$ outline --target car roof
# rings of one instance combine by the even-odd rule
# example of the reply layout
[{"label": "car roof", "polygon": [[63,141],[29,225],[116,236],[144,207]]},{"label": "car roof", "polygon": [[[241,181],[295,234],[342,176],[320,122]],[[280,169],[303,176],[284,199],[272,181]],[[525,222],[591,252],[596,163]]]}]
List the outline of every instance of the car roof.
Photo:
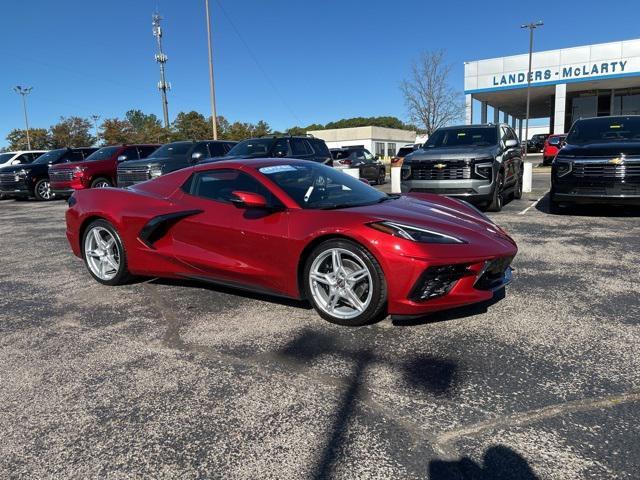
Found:
[{"label": "car roof", "polygon": [[12,154],[17,155],[15,154],[32,153],[44,153],[48,151],[49,150],[19,150],[17,151],[12,151],[0,152],[0,154]]}]

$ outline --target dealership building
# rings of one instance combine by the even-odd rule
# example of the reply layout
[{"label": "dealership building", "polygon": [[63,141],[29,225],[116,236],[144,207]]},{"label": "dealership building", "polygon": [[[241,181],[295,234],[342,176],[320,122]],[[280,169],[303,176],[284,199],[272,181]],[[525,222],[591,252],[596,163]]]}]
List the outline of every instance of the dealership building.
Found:
[{"label": "dealership building", "polygon": [[[550,133],[566,133],[575,120],[582,118],[623,114],[640,114],[640,39],[537,52],[533,54],[531,73],[530,108],[530,119],[548,118]],[[464,83],[466,106],[466,122],[471,125],[478,116],[476,109],[480,110],[480,122],[485,124],[489,121],[510,123],[523,138],[526,111],[527,81],[529,54],[525,53],[520,55],[466,62],[464,70]]]}]

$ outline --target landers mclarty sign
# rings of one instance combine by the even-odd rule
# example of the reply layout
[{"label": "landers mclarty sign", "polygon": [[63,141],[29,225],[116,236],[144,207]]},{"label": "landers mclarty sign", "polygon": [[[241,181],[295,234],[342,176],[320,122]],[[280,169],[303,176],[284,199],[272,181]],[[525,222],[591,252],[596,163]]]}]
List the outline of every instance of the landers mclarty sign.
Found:
[{"label": "landers mclarty sign", "polygon": [[[574,78],[605,75],[620,73],[624,73],[628,62],[626,61],[617,61],[562,67],[558,69],[552,69],[534,70],[530,73],[532,82],[560,80],[565,80]],[[526,82],[527,72],[513,73],[493,76],[493,86],[499,86],[519,84]]]}]

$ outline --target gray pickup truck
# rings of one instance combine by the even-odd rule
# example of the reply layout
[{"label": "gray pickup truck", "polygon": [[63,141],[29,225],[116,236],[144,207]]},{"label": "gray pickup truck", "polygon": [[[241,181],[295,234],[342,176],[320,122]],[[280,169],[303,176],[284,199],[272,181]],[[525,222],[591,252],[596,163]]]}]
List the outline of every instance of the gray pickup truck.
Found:
[{"label": "gray pickup truck", "polygon": [[403,193],[422,192],[441,194],[461,198],[474,204],[492,211],[500,211],[507,197],[522,198],[522,178],[523,166],[520,143],[517,136],[511,127],[505,124],[474,125],[445,127],[436,130],[421,148],[406,156],[402,164],[401,189]]}]

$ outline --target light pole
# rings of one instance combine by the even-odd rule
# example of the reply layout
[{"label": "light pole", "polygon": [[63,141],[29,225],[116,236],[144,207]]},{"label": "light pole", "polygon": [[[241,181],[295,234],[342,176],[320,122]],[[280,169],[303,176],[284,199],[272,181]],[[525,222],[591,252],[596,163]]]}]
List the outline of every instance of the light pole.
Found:
[{"label": "light pole", "polygon": [[214,81],[213,58],[212,44],[211,25],[210,15],[209,0],[205,0],[206,21],[207,27],[208,54],[209,70],[210,96],[212,125],[213,139],[217,141],[217,124],[216,111],[215,90]]},{"label": "light pole", "polygon": [[543,22],[540,20],[536,22],[521,25],[521,29],[530,29],[529,50],[529,58],[527,78],[527,85],[525,131],[525,141],[524,156],[526,159],[528,152],[528,132],[530,109],[530,90],[532,71],[532,60],[533,46],[534,30],[539,27],[543,26]]},{"label": "light pole", "polygon": [[22,96],[24,115],[25,119],[26,131],[27,138],[28,150],[31,150],[30,136],[29,129],[28,118],[26,104],[26,96],[32,91],[33,87],[27,87],[17,86],[13,88],[15,92]]},{"label": "light pole", "polygon": [[94,114],[95,115],[91,115],[91,119],[93,120],[95,132],[96,140],[96,145],[98,145],[99,138],[98,125],[97,121],[101,118],[100,115]]}]

